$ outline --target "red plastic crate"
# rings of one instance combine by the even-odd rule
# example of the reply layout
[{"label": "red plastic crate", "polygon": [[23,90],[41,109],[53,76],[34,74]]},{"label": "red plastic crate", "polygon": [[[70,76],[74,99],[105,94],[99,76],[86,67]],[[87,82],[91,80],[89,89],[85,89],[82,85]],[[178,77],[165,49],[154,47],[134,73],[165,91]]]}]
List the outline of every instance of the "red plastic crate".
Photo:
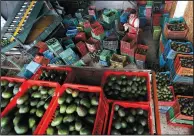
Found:
[{"label": "red plastic crate", "polygon": [[178,98],[187,98],[194,99],[194,97],[192,96],[184,96],[178,95],[176,96],[177,106],[178,108],[175,109],[175,115],[177,119],[182,119],[189,120],[193,120],[193,116],[188,116],[181,114],[180,110],[179,106],[180,108],[180,105],[178,101]]},{"label": "red plastic crate", "polygon": [[[51,87],[55,88],[55,89],[54,93],[53,98],[56,98],[59,90],[60,89],[60,85],[58,83],[54,83],[45,81],[41,81],[27,80],[29,81],[25,81],[22,85],[19,92],[14,96],[12,100],[7,106],[1,114],[1,117],[3,117],[7,115],[11,110],[17,106],[17,99],[18,99],[27,93],[28,90],[31,86],[36,85],[40,86]],[[38,124],[34,132],[33,133],[34,135],[38,134],[39,129],[42,127],[43,123],[43,122],[47,116],[49,112],[49,108],[48,107],[47,109],[44,113],[43,117],[42,118]],[[53,107],[52,106],[54,103],[54,99],[52,99],[49,104],[49,107]]]},{"label": "red plastic crate", "polygon": [[[138,54],[136,51],[135,55],[135,59],[138,60],[140,60],[145,61],[146,59],[146,55]],[[143,49],[148,50],[148,46],[139,44],[137,46],[137,50],[136,50],[137,52],[138,48],[142,48]]]},{"label": "red plastic crate", "polygon": [[166,22],[164,29],[164,34],[167,39],[186,39],[187,34],[189,30],[188,26],[185,24],[185,30],[183,31],[172,31],[168,29],[168,26],[171,24],[167,23]]},{"label": "red plastic crate", "polygon": [[125,108],[140,108],[144,110],[147,110],[148,112],[148,117],[149,131],[150,131],[149,133],[153,135],[153,131],[152,116],[151,107],[148,105],[140,105],[135,103],[125,102],[120,102],[116,101],[115,103],[114,101],[112,108],[110,118],[108,129],[108,135],[112,134],[111,133],[111,130],[112,124],[114,113],[114,106],[117,105],[118,105]]},{"label": "red plastic crate", "polygon": [[86,34],[84,32],[80,32],[76,34],[78,35],[75,36],[75,40],[76,42],[83,41],[85,42],[87,39],[86,38]]},{"label": "red plastic crate", "polygon": [[89,21],[85,21],[87,22],[84,22],[84,28],[90,28],[91,26],[90,22]]},{"label": "red plastic crate", "polygon": [[189,55],[177,54],[176,58],[175,59],[174,64],[175,72],[179,75],[183,75],[192,76],[193,74],[193,69],[192,68],[188,68],[184,67],[181,66],[180,57],[193,58],[193,55]]},{"label": "red plastic crate", "polygon": [[89,52],[93,52],[100,49],[100,41],[96,39],[95,39],[92,37],[91,37],[86,41],[86,45],[89,51]]},{"label": "red plastic crate", "polygon": [[135,52],[137,47],[135,45],[135,47],[131,49],[127,48],[123,48],[125,47],[123,45],[120,49],[120,51],[122,55],[126,55],[130,56],[134,58],[135,56]]},{"label": "red plastic crate", "polygon": [[[4,76],[2,76],[0,77],[1,81],[4,80],[6,80],[10,82],[23,83],[27,80],[23,78],[10,77]],[[19,88],[19,92],[21,89],[22,83],[20,87]],[[2,111],[1,110],[1,112],[2,112]]]},{"label": "red plastic crate", "polygon": [[[121,42],[121,48],[124,48],[122,49],[126,48],[131,49],[132,48],[136,45],[137,39],[137,38],[136,34],[127,33],[122,39]],[[133,40],[130,42],[126,41],[128,40]]]},{"label": "red plastic crate", "polygon": [[166,12],[170,12],[170,11],[172,7],[173,1],[165,1],[164,11]]},{"label": "red plastic crate", "polygon": [[152,20],[153,22],[153,26],[160,26],[160,19],[162,15],[163,14],[157,13],[156,15],[156,13],[151,16],[153,16]]},{"label": "red plastic crate", "polygon": [[95,35],[99,35],[103,33],[104,31],[104,30],[101,24],[97,21],[95,21],[95,22],[91,24],[92,31]]},{"label": "red plastic crate", "polygon": [[193,125],[188,125],[184,124],[176,123],[169,121],[168,120],[167,125],[169,125],[177,127],[189,128],[193,128]]},{"label": "red plastic crate", "polygon": [[81,54],[83,56],[87,54],[88,52],[87,47],[86,49],[86,44],[83,42],[81,41],[77,43],[76,46],[78,50]]},{"label": "red plastic crate", "polygon": [[45,134],[46,130],[51,122],[54,118],[55,112],[58,106],[59,106],[58,102],[58,98],[65,92],[66,88],[70,88],[78,90],[81,92],[96,93],[100,93],[99,100],[98,111],[97,109],[96,119],[94,125],[93,132],[92,130],[92,135],[103,134],[105,129],[103,128],[104,126],[102,125],[107,125],[103,123],[106,122],[108,115],[108,111],[107,107],[108,105],[105,101],[102,91],[102,90],[100,87],[94,86],[77,85],[75,84],[65,84],[60,88],[58,96],[54,98],[51,100],[55,102],[54,103],[51,108],[50,106],[48,109],[49,109],[49,112],[45,118],[44,124],[42,126],[38,134],[41,135]]},{"label": "red plastic crate", "polygon": [[40,75],[41,75],[43,70],[45,69],[46,70],[52,70],[63,71],[67,71],[68,72],[67,75],[66,79],[64,83],[68,83],[73,82],[74,78],[75,78],[74,74],[72,70],[73,69],[67,66],[54,67],[48,66],[41,66],[31,78],[31,80],[39,80]]},{"label": "red plastic crate", "polygon": [[173,100],[169,102],[170,101],[158,101],[158,105],[161,106],[174,106],[172,105],[176,102],[175,97],[173,86],[169,86],[170,89],[173,95]]},{"label": "red plastic crate", "polygon": [[[123,75],[125,75],[129,77],[131,76],[146,77],[147,94],[147,101],[143,102],[137,102],[135,103],[144,104],[150,104],[151,98],[151,93],[150,78],[149,73],[145,72],[134,72],[118,71],[114,71],[108,70],[104,72],[102,78],[101,83],[101,87],[103,88],[105,84],[108,77],[112,75],[118,76]],[[108,98],[109,102],[112,102],[116,100],[113,100],[109,99]]]},{"label": "red plastic crate", "polygon": [[45,42],[39,41],[35,46],[39,48],[39,53],[43,53],[44,51],[48,50],[48,48]]},{"label": "red plastic crate", "polygon": [[147,1],[145,0],[137,0],[137,4],[140,5],[146,5],[147,3]]},{"label": "red plastic crate", "polygon": [[37,63],[42,65],[45,66],[49,64],[50,60],[44,57],[45,56],[36,55],[34,59],[33,60],[34,62],[38,62]]}]

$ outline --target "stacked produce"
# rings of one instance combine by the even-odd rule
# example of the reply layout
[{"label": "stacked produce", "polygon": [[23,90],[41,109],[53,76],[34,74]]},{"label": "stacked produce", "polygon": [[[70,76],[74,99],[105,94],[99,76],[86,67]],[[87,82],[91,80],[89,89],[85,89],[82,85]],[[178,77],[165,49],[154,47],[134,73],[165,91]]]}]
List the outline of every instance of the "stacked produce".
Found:
[{"label": "stacked produce", "polygon": [[14,129],[13,127],[11,130],[14,130],[16,134],[22,135],[23,134],[33,134],[37,126],[44,114],[44,113],[48,107],[49,104],[53,94],[54,94],[54,88],[45,87],[41,86],[37,86],[33,85],[27,92],[27,93],[22,96],[18,99],[17,100],[17,106],[15,112],[10,112],[13,114],[8,114],[8,116],[4,116],[2,119],[3,123],[1,125],[2,128],[11,127],[8,125],[13,124]]},{"label": "stacked produce", "polygon": [[99,94],[95,93],[81,92],[79,90],[75,90],[70,88],[67,88],[63,95],[58,99],[59,108],[55,111],[55,116],[50,125],[46,130],[46,134],[50,134],[52,135],[57,134],[76,135],[91,135],[94,125],[96,115],[97,111],[98,105]]},{"label": "stacked produce", "polygon": [[145,77],[131,76],[122,75],[120,76],[112,75],[110,76],[109,76],[104,86],[104,90],[105,94],[108,99],[133,101],[146,101],[149,99],[147,99],[148,97],[146,83],[146,79]]},{"label": "stacked produce", "polygon": [[186,84],[182,83],[184,84],[173,84],[173,88],[174,88],[175,95],[181,95],[192,96],[193,94],[193,85],[191,84]]},{"label": "stacked produce", "polygon": [[157,85],[158,99],[160,101],[173,101],[174,97],[173,99],[173,94],[171,89],[168,87],[169,83],[170,83],[169,78],[168,76],[170,76],[166,73],[157,73],[156,78]]},{"label": "stacked produce", "polygon": [[180,57],[180,62],[182,67],[190,68],[194,68],[193,67],[194,60],[192,56],[191,58],[185,57]]},{"label": "stacked produce", "polygon": [[174,31],[184,31],[185,29],[185,24],[183,23],[173,23],[175,24],[170,24],[168,27],[169,30]]},{"label": "stacked produce", "polygon": [[3,111],[3,110],[11,100],[14,96],[19,90],[20,85],[21,87],[21,83],[16,82],[18,83],[7,81],[9,80],[1,80],[1,93],[2,91],[1,98],[1,111]]},{"label": "stacked produce", "polygon": [[193,98],[178,98],[178,102],[179,100],[181,114],[188,116],[193,116],[194,114],[194,109],[193,111],[194,107],[193,102]]},{"label": "stacked produce", "polygon": [[63,71],[53,70],[45,70],[45,68],[42,72],[41,77],[40,75],[39,80],[52,81],[60,83],[58,84],[63,84],[65,82],[67,75],[67,71]]},{"label": "stacked produce", "polygon": [[188,46],[187,46],[183,43],[178,43],[174,41],[171,42],[171,47],[174,51],[181,52],[189,53],[193,50]]},{"label": "stacked produce", "polygon": [[140,108],[124,108],[118,105],[115,105],[114,110],[114,114],[111,131],[111,135],[133,135],[133,134],[137,135],[141,135],[141,134],[145,135],[149,135],[149,130],[148,125],[149,127],[148,118],[148,111],[144,110]]}]

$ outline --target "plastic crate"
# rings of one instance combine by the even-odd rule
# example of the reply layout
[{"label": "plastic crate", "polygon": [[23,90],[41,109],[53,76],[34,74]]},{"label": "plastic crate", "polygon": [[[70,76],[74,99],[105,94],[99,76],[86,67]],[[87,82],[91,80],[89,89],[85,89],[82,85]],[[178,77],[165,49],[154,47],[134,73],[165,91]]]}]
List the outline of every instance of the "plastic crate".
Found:
[{"label": "plastic crate", "polygon": [[164,54],[166,55],[168,59],[174,59],[178,53],[185,54],[193,54],[193,46],[191,42],[176,42],[176,43],[184,45],[187,47],[190,47],[191,48],[191,52],[190,53],[180,52],[175,51],[171,48],[171,44],[172,40],[170,39],[169,39],[166,46],[165,45],[165,50]]},{"label": "plastic crate", "polygon": [[174,63],[174,60],[172,59],[166,59],[166,66],[167,66],[169,70],[171,70]]},{"label": "plastic crate", "polygon": [[[124,67],[126,65],[127,57],[125,56],[119,55],[114,53],[111,57],[110,60],[111,65],[113,66],[117,66]],[[114,59],[118,59],[122,61],[119,62]]]},{"label": "plastic crate", "polygon": [[160,68],[164,67],[166,63],[166,61],[163,54],[161,54],[159,58],[159,62]]},{"label": "plastic crate", "polygon": [[193,68],[190,68],[182,67],[180,61],[180,57],[193,58],[193,55],[187,55],[177,54],[177,56],[176,56],[174,64],[175,72],[180,75],[191,76],[193,76]]},{"label": "plastic crate", "polygon": [[164,12],[160,20],[160,24],[163,29],[166,23],[167,23],[170,16],[169,12],[165,12],[165,14]]},{"label": "plastic crate", "polygon": [[145,17],[146,15],[146,10],[145,6],[139,6],[138,9],[138,16],[141,17]]},{"label": "plastic crate", "polygon": [[159,57],[163,52],[164,54],[164,46],[162,42],[160,40],[160,44],[158,45],[160,45],[159,50]]},{"label": "plastic crate", "polygon": [[[110,10],[108,12],[104,12],[102,15],[103,21],[109,24],[113,23],[116,18],[116,11]],[[113,13],[113,15],[109,16],[110,13]]]},{"label": "plastic crate", "polygon": [[70,65],[76,62],[76,60],[77,62],[79,58],[71,48],[69,48],[67,49],[58,55],[62,58],[62,60],[68,65]]},{"label": "plastic crate", "polygon": [[38,62],[37,63],[42,65],[45,66],[49,64],[50,60],[44,57],[45,56],[36,55],[34,59],[33,60],[34,62]]},{"label": "plastic crate", "polygon": [[[125,49],[126,48],[131,49],[135,46],[137,41],[137,37],[136,34],[127,33],[122,39],[121,42],[121,48]],[[131,40],[129,43],[128,40]]]},{"label": "plastic crate", "polygon": [[152,6],[148,5],[146,5],[145,9],[146,7],[145,11],[145,14],[146,18],[151,18],[152,10]]},{"label": "plastic crate", "polygon": [[117,102],[117,101],[113,103],[111,111],[110,119],[108,127],[108,135],[111,135],[111,131],[112,125],[114,114],[114,109],[115,105],[118,105],[122,107],[127,109],[128,108],[136,108],[134,109],[140,108],[144,110],[148,111],[148,122],[149,132],[152,136],[153,135],[153,131],[152,116],[151,107],[148,105],[140,105],[135,103],[119,102]]},{"label": "plastic crate", "polygon": [[113,38],[109,37],[111,38],[107,38],[103,40],[103,48],[115,51],[120,47],[118,45],[119,41],[118,43],[118,38],[114,37]]},{"label": "plastic crate", "polygon": [[[28,90],[31,86],[36,85],[46,87],[50,87],[55,88],[55,89],[54,93],[53,98],[56,98],[60,87],[61,86],[57,83],[55,83],[43,81],[27,80],[29,81],[24,82],[21,87],[20,91],[14,96],[12,100],[7,106],[1,114],[1,117],[3,117],[7,115],[11,110],[17,106],[17,99],[18,99],[27,93]],[[46,109],[48,110],[45,110],[44,114],[41,119],[39,123],[38,123],[36,128],[34,132],[33,131],[33,135],[37,135],[38,133],[38,132],[43,125],[43,123],[46,117],[49,113],[49,108]],[[54,99],[52,99],[49,104],[49,107],[52,107],[54,103]]]},{"label": "plastic crate", "polygon": [[[74,75],[72,71],[72,68],[66,66],[64,67],[65,66],[61,67],[57,67],[45,66],[41,66],[38,70],[31,78],[31,80],[41,80],[39,79],[43,71],[44,70],[48,70],[46,71],[52,70],[56,70],[60,72],[61,71],[66,71],[67,72],[67,76],[64,82],[65,83],[70,83],[74,81]],[[48,81],[51,82],[56,82],[54,81]]]},{"label": "plastic crate", "polygon": [[101,41],[105,38],[105,33],[104,32],[98,35],[97,35],[92,32],[91,33],[93,38],[94,38]]},{"label": "plastic crate", "polygon": [[189,30],[188,26],[185,24],[185,30],[183,31],[172,31],[167,28],[171,25],[168,23],[166,23],[164,29],[164,34],[167,39],[186,39],[187,34]]},{"label": "plastic crate", "polygon": [[64,64],[60,57],[56,57],[52,59],[51,58],[50,64],[55,65],[64,65]]},{"label": "plastic crate", "polygon": [[63,51],[63,49],[60,43],[56,38],[53,38],[48,40],[47,39],[46,43],[50,51],[54,53],[56,56],[59,56],[57,55]]},{"label": "plastic crate", "polygon": [[66,33],[66,36],[72,38],[74,38],[76,36],[77,32],[77,28],[76,27],[76,31],[69,31],[69,29]]},{"label": "plastic crate", "polygon": [[161,27],[159,26],[153,26],[153,40],[159,40],[161,33]]},{"label": "plastic crate", "polygon": [[85,42],[86,40],[86,36],[84,32],[80,32],[76,34],[78,35],[75,36],[75,41],[77,42],[81,41]]},{"label": "plastic crate", "polygon": [[44,120],[44,122],[38,134],[41,135],[45,134],[46,130],[53,119],[55,112],[59,105],[58,102],[59,97],[65,92],[66,88],[70,88],[78,90],[81,92],[95,93],[99,93],[99,103],[98,107],[95,121],[94,126],[92,133],[92,135],[97,135],[104,134],[105,130],[104,131],[104,126],[106,126],[108,114],[108,104],[107,104],[102,92],[102,89],[100,87],[92,86],[79,85],[71,84],[65,84],[60,88],[59,93],[56,98],[51,99],[54,101],[53,105],[48,108],[49,110],[49,112]]},{"label": "plastic crate", "polygon": [[100,49],[100,41],[91,37],[86,41],[86,45],[87,47],[89,52],[93,52]]},{"label": "plastic crate", "polygon": [[109,63],[107,61],[99,60],[99,64],[103,66],[108,67],[109,65]]},{"label": "plastic crate", "polygon": [[[151,98],[151,91],[150,82],[150,78],[149,73],[145,72],[132,72],[118,71],[114,71],[108,70],[104,72],[102,78],[101,83],[101,87],[103,88],[105,84],[108,77],[112,75],[118,76],[121,75],[126,75],[128,77],[133,76],[144,77],[146,78],[147,94],[147,101],[139,102],[135,102],[139,104],[143,104],[147,105],[145,104],[150,104]],[[115,101],[113,100],[107,99],[111,102]]]},{"label": "plastic crate", "polygon": [[45,42],[40,41],[34,46],[39,48],[39,53],[43,53],[44,51],[48,50],[48,48]]},{"label": "plastic crate", "polygon": [[97,21],[95,21],[95,22],[91,24],[91,28],[93,33],[96,35],[102,34],[104,31],[104,30],[101,24]]},{"label": "plastic crate", "polygon": [[86,49],[86,44],[83,42],[81,41],[77,43],[76,46],[78,50],[82,56],[86,55],[88,52],[87,47]]},{"label": "plastic crate", "polygon": [[128,12],[123,12],[120,17],[120,22],[123,23],[127,23],[128,19],[128,16],[131,14]]},{"label": "plastic crate", "polygon": [[145,69],[145,61],[137,60],[135,60],[135,62],[137,66],[138,69]]},{"label": "plastic crate", "polygon": [[84,28],[90,28],[91,26],[90,22],[89,21],[85,21],[87,22],[84,22]]},{"label": "plastic crate", "polygon": [[173,106],[173,105],[175,102],[175,96],[173,86],[169,86],[169,87],[171,91],[173,96],[173,100],[169,102],[170,101],[158,101],[158,105],[161,106]]},{"label": "plastic crate", "polygon": [[137,0],[137,4],[140,5],[146,5],[147,3],[147,1],[143,0]]},{"label": "plastic crate", "polygon": [[103,50],[100,55],[100,60],[105,61],[111,60],[110,59],[111,55],[111,51],[109,50]]},{"label": "plastic crate", "polygon": [[[137,53],[137,51],[139,48],[143,49],[148,50],[148,46],[139,44],[138,43],[137,47],[135,55],[135,59],[138,60],[144,61],[144,63],[146,59],[146,55],[140,54]],[[147,52],[147,51],[146,50],[146,52]]]},{"label": "plastic crate", "polygon": [[89,5],[88,10],[89,15],[96,15],[96,7],[94,6],[90,6]]},{"label": "plastic crate", "polygon": [[139,27],[142,28],[146,26],[147,22],[147,21],[146,17],[139,17],[139,21],[140,21]]},{"label": "plastic crate", "polygon": [[160,26],[160,19],[162,15],[161,13],[153,13],[152,18],[153,16],[152,21],[153,26]]},{"label": "plastic crate", "polygon": [[135,54],[137,47],[137,46],[132,47],[134,48],[128,49],[130,48],[125,48],[125,46],[121,46],[120,51],[121,54],[124,55],[125,55],[135,58]]},{"label": "plastic crate", "polygon": [[59,39],[61,40],[62,47],[64,47],[66,49],[71,48],[75,48],[75,45],[72,39],[68,37],[63,38]]},{"label": "plastic crate", "polygon": [[[187,116],[187,115],[183,115],[183,114],[181,114],[181,112],[180,112],[180,105],[178,101],[179,98],[188,98],[188,99],[192,99],[193,101],[194,97],[193,96],[181,96],[181,95],[178,95],[176,96],[177,103],[176,103],[177,104],[177,107],[173,109],[175,109],[175,114],[177,119],[193,120],[193,116]],[[178,108],[177,107],[178,107]],[[176,109],[177,108],[177,109]]]}]

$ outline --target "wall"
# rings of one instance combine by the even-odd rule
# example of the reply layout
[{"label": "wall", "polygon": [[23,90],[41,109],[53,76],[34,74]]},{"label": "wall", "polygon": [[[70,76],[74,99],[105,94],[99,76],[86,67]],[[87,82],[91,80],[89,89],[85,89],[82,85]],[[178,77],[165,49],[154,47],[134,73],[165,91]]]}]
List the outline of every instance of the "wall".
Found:
[{"label": "wall", "polygon": [[193,43],[193,1],[189,1],[185,10],[184,17],[187,24],[189,28],[189,31],[187,35],[187,39]]}]

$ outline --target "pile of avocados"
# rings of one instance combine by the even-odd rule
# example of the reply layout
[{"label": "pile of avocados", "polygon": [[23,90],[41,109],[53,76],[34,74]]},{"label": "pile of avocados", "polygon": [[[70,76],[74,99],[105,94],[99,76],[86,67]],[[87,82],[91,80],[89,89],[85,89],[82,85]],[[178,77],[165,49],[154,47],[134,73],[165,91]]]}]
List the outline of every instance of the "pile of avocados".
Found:
[{"label": "pile of avocados", "polygon": [[[55,88],[52,88],[40,86],[33,85],[24,95],[17,99],[17,105],[14,110],[14,112],[10,111],[10,114],[8,114],[5,116],[1,118],[1,127],[4,128],[4,134],[9,134],[11,130],[12,131],[14,131],[10,133],[21,135],[27,134],[32,135],[40,121],[49,105],[50,101],[51,100],[54,93]],[[5,129],[10,128],[10,131],[9,131]],[[13,126],[10,126],[10,124],[13,124]]]},{"label": "pile of avocados", "polygon": [[194,68],[193,67],[194,60],[193,57],[187,58],[189,57],[180,57],[180,62],[182,67],[190,68]]},{"label": "pile of avocados", "polygon": [[174,89],[175,95],[179,95],[192,96],[193,94],[193,84],[185,84],[175,83],[173,84],[172,84]]},{"label": "pile of avocados", "polygon": [[59,106],[55,113],[54,118],[49,126],[46,131],[47,136],[48,135],[63,135],[61,134],[68,135],[92,135],[92,131],[93,129],[97,111],[98,106],[99,102],[99,93],[94,93],[82,92],[82,91],[70,88],[67,88],[60,98],[59,97],[58,102]]},{"label": "pile of avocados", "polygon": [[44,69],[41,74],[39,78],[39,80],[50,81],[57,82],[62,85],[65,81],[68,73],[67,71],[62,71],[52,70],[48,70]]},{"label": "pile of avocados", "polygon": [[175,24],[170,24],[168,27],[169,30],[174,31],[184,31],[185,29],[185,23],[173,23]]},{"label": "pile of avocados", "polygon": [[107,80],[104,86],[104,91],[106,98],[114,100],[118,100],[135,101],[148,101],[147,87],[146,84],[146,77],[132,76],[120,75],[118,76],[114,75],[110,75],[107,79]]},{"label": "pile of avocados", "polygon": [[139,135],[149,135],[149,129],[148,116],[148,111],[145,110],[140,108],[124,108],[118,105],[115,105],[114,108],[114,114],[111,129],[111,135],[134,135],[132,134]]},{"label": "pile of avocados", "polygon": [[158,95],[158,100],[161,101],[173,101],[174,99],[173,94],[170,88],[169,89],[170,80],[167,73],[160,73],[160,72],[156,74],[157,91]]},{"label": "pile of avocados", "polygon": [[171,47],[174,51],[181,52],[190,53],[192,51],[191,47],[190,47],[186,44],[182,43],[178,43],[174,41],[171,42]]},{"label": "pile of avocados", "polygon": [[7,80],[1,80],[1,110],[2,112],[7,105],[18,92],[19,91],[19,87],[20,87],[22,83],[16,82],[11,82]]},{"label": "pile of avocados", "polygon": [[179,97],[178,100],[179,101],[181,114],[188,116],[193,116],[194,115],[194,111],[193,108],[194,110],[193,98],[185,98]]}]

